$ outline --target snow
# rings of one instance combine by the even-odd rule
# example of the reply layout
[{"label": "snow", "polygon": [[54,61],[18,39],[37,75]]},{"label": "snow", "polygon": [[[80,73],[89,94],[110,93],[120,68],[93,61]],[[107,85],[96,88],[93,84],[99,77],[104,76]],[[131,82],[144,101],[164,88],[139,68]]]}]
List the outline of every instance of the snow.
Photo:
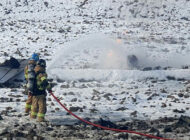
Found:
[{"label": "snow", "polygon": [[[59,49],[56,53],[56,55],[50,63],[48,67],[48,72],[50,77],[54,79],[69,80],[82,80],[91,81],[89,80],[104,81],[106,80],[111,81],[115,81],[122,80],[120,81],[133,80],[140,80],[149,78],[153,78],[161,80],[165,79],[166,80],[168,76],[170,77],[174,77],[177,79],[181,78],[188,79],[190,78],[189,74],[189,70],[179,69],[183,66],[188,66],[190,63],[184,60],[188,60],[189,56],[185,55],[175,54],[172,53],[167,56],[167,59],[163,58],[155,59],[148,55],[144,50],[135,48],[132,49],[127,46],[117,39],[115,40],[101,34],[95,34],[91,35],[85,36],[83,38],[73,42],[65,44],[65,48]],[[157,67],[155,66],[166,67],[172,67],[172,69],[168,70],[141,71],[142,68],[149,67]],[[128,58],[129,55],[133,55],[137,56],[138,60],[138,67],[134,68],[130,65]],[[156,57],[158,58],[159,53],[155,53]]]},{"label": "snow", "polygon": [[[190,17],[189,13],[190,9],[190,2],[185,0],[163,0],[159,1],[147,0],[90,0],[82,6],[83,0],[46,0],[48,6],[44,4],[44,1],[28,0],[28,4],[25,0],[2,0],[0,3],[0,33],[0,63],[12,56],[18,58],[27,58],[34,52],[40,53],[40,57],[47,60],[49,78],[52,78],[56,84],[53,89],[56,96],[68,107],[79,107],[83,109],[74,113],[83,117],[88,117],[95,120],[101,117],[114,121],[122,120],[124,118],[128,120],[138,119],[147,120],[152,120],[164,117],[178,117],[182,115],[190,116],[189,105],[189,96],[188,86],[190,78],[190,69],[181,69],[185,66],[190,66],[190,39],[189,34],[190,28],[189,23]],[[5,111],[7,106],[20,113],[24,113],[25,102],[27,95],[22,95],[23,89],[17,88],[12,92],[13,88],[0,88],[0,98],[7,98],[5,102],[1,101],[0,111]],[[48,107],[47,118],[50,122],[64,124],[68,123],[69,120],[73,122],[78,121],[65,114],[66,113],[53,98],[48,95],[47,98]],[[138,59],[138,67],[133,67],[129,64],[128,55],[134,54]],[[159,66],[163,69],[157,70],[143,71],[143,68],[150,67],[154,68]],[[19,97],[12,97],[14,101],[8,102],[11,95],[19,95]],[[181,113],[175,112],[176,109],[185,112]],[[136,111],[136,115],[132,115]],[[93,112],[92,110],[98,110]]]},{"label": "snow", "polygon": [[147,71],[129,70],[102,70],[88,69],[88,73],[84,73],[87,71],[83,69],[73,70],[62,70],[58,69],[54,68],[56,69],[51,73],[53,73],[51,78],[69,80],[67,81],[76,80],[84,80],[89,81],[93,80],[98,81],[118,81],[137,80],[141,80],[151,78],[153,78],[161,80],[167,80],[167,77],[173,77],[177,79],[185,79],[189,80],[190,78],[189,70],[163,70]]}]

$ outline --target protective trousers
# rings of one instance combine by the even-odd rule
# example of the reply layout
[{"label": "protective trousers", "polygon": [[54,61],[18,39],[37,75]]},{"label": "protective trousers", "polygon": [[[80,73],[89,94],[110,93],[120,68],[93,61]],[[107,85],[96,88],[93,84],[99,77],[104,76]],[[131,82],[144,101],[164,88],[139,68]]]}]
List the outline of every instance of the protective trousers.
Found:
[{"label": "protective trousers", "polygon": [[28,98],[26,102],[25,109],[25,113],[29,113],[31,111],[32,101],[32,97],[29,93],[28,95]]},{"label": "protective trousers", "polygon": [[37,96],[33,96],[32,99],[32,106],[31,113],[30,117],[32,118],[36,118],[37,117],[39,122],[44,121],[46,110],[46,95],[39,95]]}]

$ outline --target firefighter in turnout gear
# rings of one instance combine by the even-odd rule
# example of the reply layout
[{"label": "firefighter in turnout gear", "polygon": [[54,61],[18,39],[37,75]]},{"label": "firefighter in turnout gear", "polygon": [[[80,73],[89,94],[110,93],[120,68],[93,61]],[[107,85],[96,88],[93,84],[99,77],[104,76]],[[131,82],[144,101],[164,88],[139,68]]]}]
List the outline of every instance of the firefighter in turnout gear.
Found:
[{"label": "firefighter in turnout gear", "polygon": [[38,60],[39,60],[39,55],[35,53],[33,53],[31,57],[32,58],[29,58],[28,64],[25,68],[24,71],[24,75],[27,82],[26,86],[26,90],[28,94],[28,98],[26,102],[25,109],[25,113],[29,113],[31,109],[32,101],[32,95],[34,88],[34,84],[35,74],[34,69]]},{"label": "firefighter in turnout gear", "polygon": [[45,60],[41,59],[37,62],[37,64],[34,69],[35,73],[35,77],[34,92],[32,95],[32,108],[31,112],[30,117],[34,119],[37,117],[38,121],[40,122],[44,121],[46,110],[46,94],[47,96],[46,90],[51,91],[51,87],[49,83],[48,83],[46,71],[46,64]]}]

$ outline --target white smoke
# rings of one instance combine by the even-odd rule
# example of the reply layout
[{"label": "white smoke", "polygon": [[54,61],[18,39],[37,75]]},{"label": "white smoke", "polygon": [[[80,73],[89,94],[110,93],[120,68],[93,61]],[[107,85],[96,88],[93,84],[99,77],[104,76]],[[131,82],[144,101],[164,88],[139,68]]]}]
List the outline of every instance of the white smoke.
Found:
[{"label": "white smoke", "polygon": [[56,56],[52,62],[47,69],[51,69],[59,67],[65,68],[76,69],[92,68],[95,69],[126,69],[128,68],[127,61],[127,54],[125,49],[119,41],[120,40],[111,39],[101,34],[95,34],[70,43],[65,46],[61,49],[56,52]]},{"label": "white smoke", "polygon": [[152,52],[146,52],[145,50],[137,48],[132,48],[134,49],[130,51],[130,54],[134,54],[138,59],[138,65],[140,69],[147,67],[155,67],[159,66],[163,68],[166,67],[178,68],[182,68],[184,66],[190,66],[190,61],[187,60],[190,60],[190,55],[188,54],[182,54],[184,55],[177,53],[173,53],[175,52],[170,53]]},{"label": "white smoke", "polygon": [[[119,41],[120,40],[116,40],[106,39],[107,42],[102,42],[102,51],[99,57],[99,62],[97,68],[104,69],[128,69],[127,54],[125,49]],[[113,42],[111,44],[107,43],[109,42]]]},{"label": "white smoke", "polygon": [[[188,55],[182,56],[184,55],[171,53],[166,54],[166,53],[159,54],[159,52],[149,52],[140,48],[139,46],[135,47],[130,47],[130,48],[126,45],[122,44],[121,40],[117,39],[111,39],[105,35],[99,34],[94,35],[86,36],[79,40],[69,43],[61,49],[56,52],[56,56],[48,68],[49,70],[57,68],[66,69],[141,69],[145,67],[154,67],[158,66],[162,67],[166,67],[170,66],[171,67],[180,68],[185,65],[190,65],[190,56]],[[134,68],[130,63],[128,57],[129,55],[135,55],[138,61]]]}]

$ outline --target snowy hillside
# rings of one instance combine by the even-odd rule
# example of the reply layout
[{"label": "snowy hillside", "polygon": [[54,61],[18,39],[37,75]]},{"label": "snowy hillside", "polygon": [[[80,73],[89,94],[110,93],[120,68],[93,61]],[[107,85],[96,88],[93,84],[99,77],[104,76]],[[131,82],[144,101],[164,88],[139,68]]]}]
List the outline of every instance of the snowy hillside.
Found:
[{"label": "snowy hillside", "polygon": [[[152,0],[54,0],[0,0],[0,63],[12,56],[19,59],[23,58],[27,59],[34,52],[40,53],[40,57],[47,60],[49,78],[52,78],[54,86],[53,91],[63,104],[79,116],[93,122],[100,123],[99,119],[119,125],[125,129],[134,130],[159,136],[174,139],[188,140],[190,136],[190,129],[189,125],[190,115],[190,60],[190,38],[189,34],[190,28],[189,24],[190,20],[190,0],[162,0],[158,1]],[[29,116],[25,116],[24,112],[25,102],[28,96],[23,94],[24,88],[16,87],[0,87],[0,138],[4,138],[29,136],[33,138],[39,136],[44,139],[56,139],[54,138],[76,139],[146,139],[139,136],[119,134],[113,132],[101,131],[89,126],[87,127],[71,116],[48,94],[47,99],[48,109],[46,117],[49,123],[40,125],[34,121],[29,121]],[[135,65],[131,65],[129,58],[130,55],[135,55],[139,62]],[[30,131],[35,131],[32,136],[29,135]],[[77,123],[77,127],[72,125]],[[184,125],[180,123],[184,121]],[[25,127],[25,131],[21,132]],[[36,131],[32,129],[36,127]]]},{"label": "snowy hillside", "polygon": [[[34,50],[39,51],[48,58],[48,54],[58,48],[63,47],[65,42],[71,40],[80,38],[83,34],[90,34],[100,32],[108,34],[115,38],[121,38],[129,46],[145,48],[148,51],[152,51],[163,53],[174,52],[185,53],[189,52],[189,37],[188,33],[189,29],[189,11],[190,3],[185,0],[177,1],[173,0],[165,1],[141,0],[143,1],[133,0],[125,1],[121,0],[117,1],[111,0],[102,1],[104,0],[91,1],[89,0],[85,3],[81,0],[64,1],[60,0],[53,1],[51,0],[44,1],[28,0],[2,0],[0,5],[1,7],[1,48],[4,48],[1,54],[3,55],[4,51],[10,51],[9,55],[13,54],[18,57],[28,57],[27,55],[31,54]],[[22,53],[19,55],[19,50]],[[10,47],[15,49],[9,49]]]}]

